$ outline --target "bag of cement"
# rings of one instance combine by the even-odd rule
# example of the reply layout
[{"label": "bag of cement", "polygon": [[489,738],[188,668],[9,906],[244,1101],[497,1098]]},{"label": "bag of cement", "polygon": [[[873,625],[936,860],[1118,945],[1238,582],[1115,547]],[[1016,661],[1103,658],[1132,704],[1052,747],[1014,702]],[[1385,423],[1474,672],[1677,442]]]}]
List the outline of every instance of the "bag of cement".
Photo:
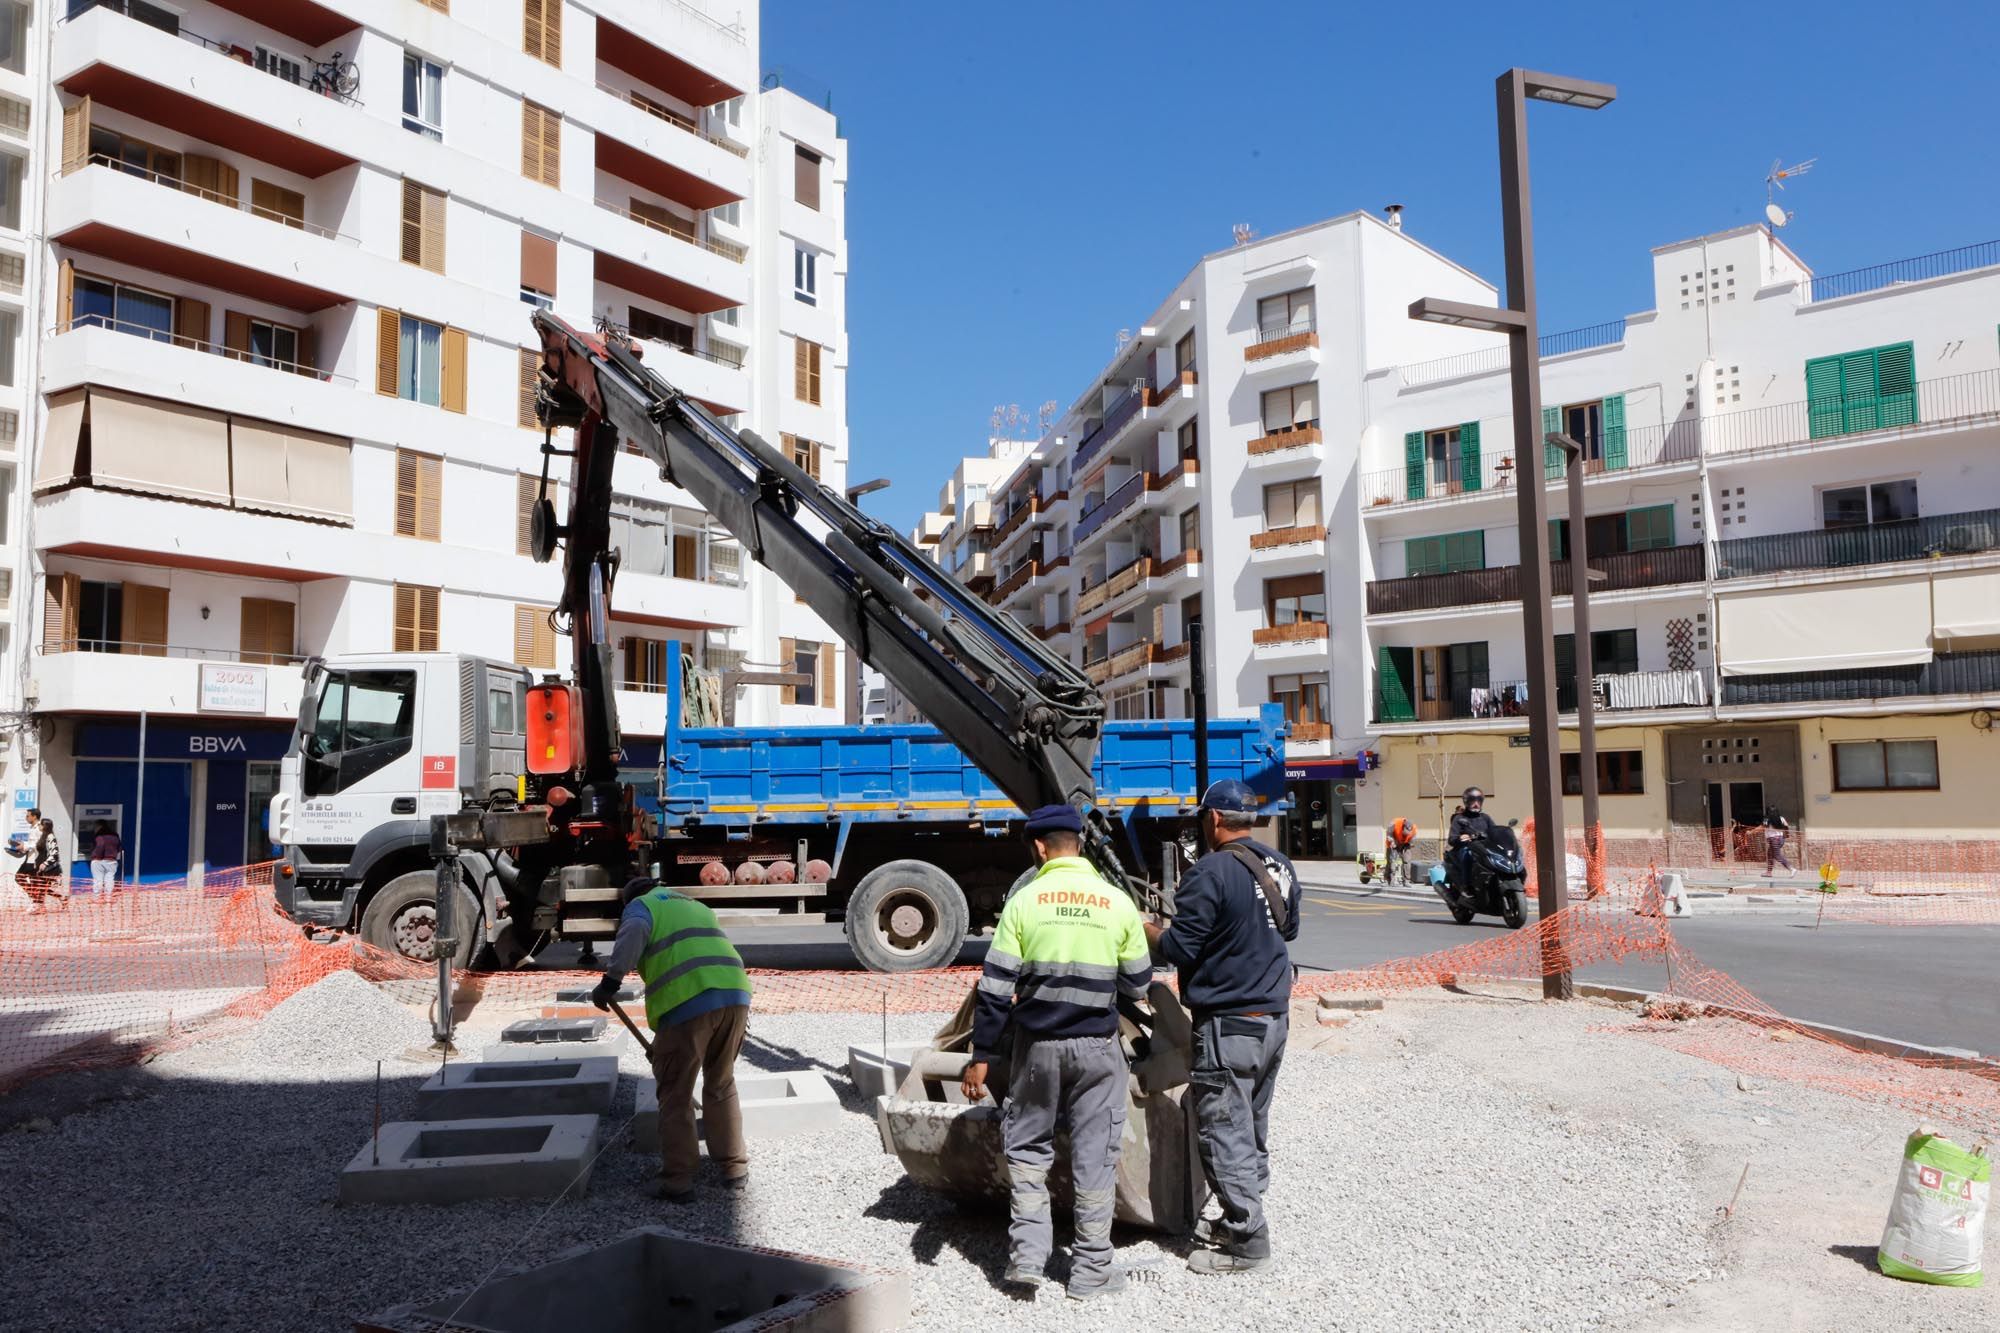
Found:
[{"label": "bag of cement", "polygon": [[1902,1168],[1877,1258],[1883,1274],[1911,1281],[1973,1288],[1982,1285],[1981,1254],[1992,1167],[1983,1145],[1972,1152],[1922,1126],[1906,1142]]},{"label": "bag of cement", "polygon": [[1576,854],[1565,854],[1565,872],[1567,883],[1567,894],[1571,900],[1581,900],[1589,896],[1589,886],[1587,866],[1583,857]]}]

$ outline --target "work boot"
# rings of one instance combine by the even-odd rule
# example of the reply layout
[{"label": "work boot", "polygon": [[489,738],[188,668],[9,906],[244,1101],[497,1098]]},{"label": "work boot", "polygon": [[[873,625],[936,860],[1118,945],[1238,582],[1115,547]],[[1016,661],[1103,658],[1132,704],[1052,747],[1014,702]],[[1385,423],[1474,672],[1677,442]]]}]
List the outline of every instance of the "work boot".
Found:
[{"label": "work boot", "polygon": [[694,1200],[695,1191],[692,1186],[676,1189],[671,1188],[664,1183],[655,1186],[652,1195],[657,1200],[677,1205],[690,1203]]},{"label": "work boot", "polygon": [[1194,1273],[1208,1275],[1238,1274],[1253,1272],[1268,1266],[1271,1261],[1269,1254],[1261,1256],[1247,1256],[1228,1249],[1198,1250],[1189,1259],[1188,1268]]},{"label": "work boot", "polygon": [[748,1176],[747,1172],[741,1175],[725,1177],[722,1182],[723,1189],[735,1192],[741,1192],[747,1189],[748,1181]]},{"label": "work boot", "polygon": [[1031,1295],[1043,1285],[1046,1277],[1041,1270],[1025,1268],[1010,1261],[1003,1274],[1002,1283],[1019,1295]]},{"label": "work boot", "polygon": [[1071,1300],[1086,1301],[1100,1296],[1119,1294],[1126,1290],[1128,1283],[1126,1271],[1122,1268],[1114,1266],[1106,1271],[1098,1280],[1085,1284],[1080,1284],[1073,1277],[1067,1288],[1067,1295]]},{"label": "work boot", "polygon": [[1196,1224],[1192,1238],[1199,1244],[1213,1246],[1228,1244],[1229,1238],[1224,1220],[1220,1218],[1202,1218]]}]

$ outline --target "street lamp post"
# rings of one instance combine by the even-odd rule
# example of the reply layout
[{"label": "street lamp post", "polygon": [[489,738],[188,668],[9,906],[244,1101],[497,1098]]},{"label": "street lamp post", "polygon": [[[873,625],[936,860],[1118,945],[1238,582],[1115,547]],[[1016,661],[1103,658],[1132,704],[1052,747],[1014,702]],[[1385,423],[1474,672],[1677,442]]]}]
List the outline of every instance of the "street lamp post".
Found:
[{"label": "street lamp post", "polygon": [[1600,790],[1596,756],[1594,674],[1594,655],[1591,642],[1590,582],[1605,576],[1589,570],[1583,486],[1586,468],[1585,446],[1564,432],[1550,432],[1545,442],[1561,450],[1565,456],[1568,511],[1567,551],[1572,587],[1573,659],[1577,698],[1581,811],[1587,855],[1595,855],[1601,835],[1599,809]]},{"label": "street lamp post", "polygon": [[[1534,464],[1542,434],[1532,223],[1526,132],[1526,102],[1531,98],[1595,110],[1615,100],[1615,87],[1515,69],[1500,75],[1496,87],[1507,304],[1498,309],[1425,298],[1410,306],[1411,318],[1507,333],[1508,337],[1517,482],[1520,577],[1529,692],[1530,782],[1535,827],[1539,909],[1544,921],[1554,917],[1566,904],[1566,868],[1553,645],[1546,487]],[[1567,961],[1558,941],[1544,937],[1544,998],[1569,999],[1574,992]]]}]

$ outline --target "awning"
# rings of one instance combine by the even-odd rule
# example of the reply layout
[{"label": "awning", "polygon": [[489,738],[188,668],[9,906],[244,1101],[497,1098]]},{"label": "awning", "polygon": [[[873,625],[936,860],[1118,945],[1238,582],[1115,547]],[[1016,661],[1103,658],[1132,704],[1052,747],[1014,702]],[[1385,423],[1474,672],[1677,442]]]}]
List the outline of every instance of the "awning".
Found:
[{"label": "awning", "polygon": [[230,499],[228,425],[224,414],[99,387],[90,390],[90,476],[94,483],[143,493],[165,495],[227,505]]},{"label": "awning", "polygon": [[238,508],[311,518],[347,522],[352,520],[350,442],[345,439],[263,421],[233,418],[230,425],[235,504]]},{"label": "awning", "polygon": [[1932,660],[1930,579],[1904,579],[1786,587],[1726,596],[1719,604],[1718,659],[1724,676],[1753,675],[1925,664]]},{"label": "awning", "polygon": [[1933,580],[1932,640],[1941,647],[1954,645],[1964,640],[2000,637],[2000,571],[1983,570],[1941,575]]},{"label": "awning", "polygon": [[87,411],[87,390],[80,388],[49,396],[43,445],[34,484],[35,490],[42,491],[66,485],[74,480],[79,442]]}]

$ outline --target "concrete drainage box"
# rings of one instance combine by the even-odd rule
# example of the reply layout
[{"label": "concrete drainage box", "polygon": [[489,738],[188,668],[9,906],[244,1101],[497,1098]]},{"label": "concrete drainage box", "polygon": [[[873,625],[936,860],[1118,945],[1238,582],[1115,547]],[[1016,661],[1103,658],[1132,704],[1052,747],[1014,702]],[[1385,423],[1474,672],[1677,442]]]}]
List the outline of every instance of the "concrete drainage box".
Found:
[{"label": "concrete drainage box", "polygon": [[339,1200],[343,1203],[449,1203],[487,1197],[554,1198],[575,1185],[580,1193],[586,1186],[600,1119],[594,1114],[387,1123],[381,1126],[379,1138],[366,1141],[340,1175]]},{"label": "concrete drainage box", "polygon": [[604,1033],[607,1019],[599,1016],[591,1018],[525,1019],[509,1025],[501,1033],[502,1043],[541,1043],[548,1044],[595,1041]]},{"label": "concrete drainage box", "polygon": [[[815,1071],[762,1072],[739,1067],[736,1079],[739,1106],[746,1140],[787,1137],[831,1127],[841,1116],[840,1104],[825,1076]],[[634,1149],[657,1152],[659,1145],[657,1082],[650,1077],[638,1080],[632,1129]],[[701,1087],[697,1082],[694,1106],[700,1107]]]},{"label": "concrete drainage box", "polygon": [[615,1056],[569,1057],[550,1055],[544,1058],[446,1065],[417,1091],[418,1114],[425,1120],[542,1115],[607,1114],[618,1087],[618,1061]]},{"label": "concrete drainage box", "polygon": [[908,1274],[779,1251],[695,1238],[659,1228],[635,1230],[601,1247],[573,1249],[542,1265],[491,1279],[469,1296],[459,1293],[423,1306],[402,1306],[356,1321],[355,1333],[565,1333],[582,1328],[593,1333],[766,1333],[869,1333],[901,1327],[910,1317],[910,1290]]},{"label": "concrete drainage box", "polygon": [[895,1093],[907,1076],[915,1055],[929,1049],[928,1041],[890,1042],[886,1049],[879,1046],[857,1045],[848,1047],[848,1074],[851,1082],[864,1099],[872,1103],[877,1098]]}]

